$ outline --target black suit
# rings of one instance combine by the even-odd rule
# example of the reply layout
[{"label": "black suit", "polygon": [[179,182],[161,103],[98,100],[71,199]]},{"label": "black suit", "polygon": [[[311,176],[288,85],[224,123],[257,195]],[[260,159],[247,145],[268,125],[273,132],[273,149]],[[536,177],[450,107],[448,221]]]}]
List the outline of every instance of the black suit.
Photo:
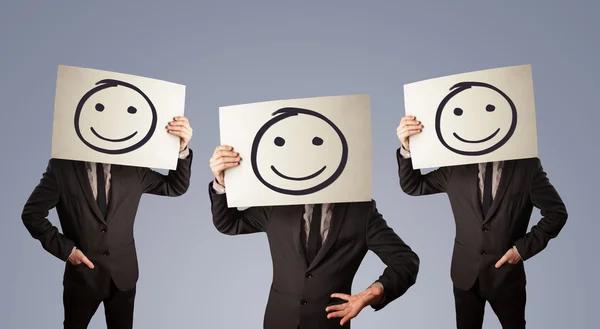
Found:
[{"label": "black suit", "polygon": [[[424,175],[418,170],[413,170],[411,159],[404,159],[398,150],[397,155],[401,189],[408,194],[415,196],[439,193],[447,193],[456,222],[456,233],[451,268],[451,277],[456,288],[462,291],[469,291],[476,285],[479,292],[488,299],[502,322],[509,323],[511,319],[503,318],[502,304],[493,302],[496,296],[506,296],[507,292],[517,290],[521,292],[513,294],[522,300],[512,302],[522,305],[524,318],[525,287],[526,280],[523,262],[512,265],[507,263],[497,270],[494,264],[514,245],[524,262],[541,251],[547,246],[549,240],[557,236],[567,220],[566,208],[557,192],[548,179],[538,158],[505,161],[497,191],[490,209],[484,218],[479,197],[478,172],[478,165],[465,165],[440,168]],[[534,205],[541,210],[542,218],[527,234],[527,230]],[[503,301],[510,304],[510,296]],[[521,321],[524,328],[524,319]]]},{"label": "black suit", "polygon": [[[56,159],[51,159],[41,180],[30,196],[23,209],[22,220],[32,236],[41,242],[43,248],[66,263],[63,282],[65,287],[65,327],[83,327],[85,319],[78,319],[79,324],[70,324],[72,311],[70,307],[84,307],[89,306],[87,310],[76,310],[76,312],[91,317],[102,300],[106,301],[107,290],[135,293],[134,289],[138,278],[138,267],[133,230],[138,205],[143,193],[168,196],[178,196],[184,194],[188,189],[191,172],[192,153],[190,149],[189,157],[178,160],[177,169],[166,176],[146,168],[115,165],[111,165],[111,188],[106,217],[102,216],[100,209],[94,198],[86,169],[85,162]],[[85,264],[73,265],[67,260],[74,246],[83,252],[96,267],[90,270]],[[47,218],[49,211],[55,207],[63,230],[61,234],[58,230]],[[94,300],[85,305],[81,303],[74,303],[72,299],[87,297]],[[118,319],[110,318],[107,311],[107,321],[118,327]]]},{"label": "black suit", "polygon": [[[328,305],[340,302],[330,299],[331,293],[343,293],[350,294],[353,279],[367,251],[372,251],[388,266],[378,280],[384,287],[384,299],[382,303],[372,307],[378,310],[402,295],[415,283],[419,265],[419,258],[398,236],[377,211],[375,202],[341,203],[334,205],[328,236],[313,262],[307,265],[302,237],[303,205],[288,206],[252,207],[241,211],[235,208],[228,208],[225,194],[217,194],[213,191],[211,182],[209,189],[214,225],[222,233],[230,235],[266,232],[270,247],[273,266],[273,280],[265,313],[264,329],[312,329],[341,328],[339,324],[340,319],[328,319],[325,309]],[[349,328],[351,324],[347,323],[343,328]]]}]

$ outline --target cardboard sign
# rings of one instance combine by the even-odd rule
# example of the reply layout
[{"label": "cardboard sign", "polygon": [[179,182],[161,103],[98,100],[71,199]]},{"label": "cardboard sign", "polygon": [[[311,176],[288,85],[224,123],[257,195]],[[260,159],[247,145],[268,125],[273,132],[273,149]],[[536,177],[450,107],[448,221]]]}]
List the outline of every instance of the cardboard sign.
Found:
[{"label": "cardboard sign", "polygon": [[458,74],[404,85],[405,109],[407,116],[415,116],[424,126],[422,132],[410,137],[410,148],[413,167],[417,169],[538,157],[533,81],[530,64]]},{"label": "cardboard sign", "polygon": [[242,159],[239,166],[225,171],[226,196],[230,207],[348,202],[371,200],[371,177],[372,173],[371,142],[370,97],[366,95],[353,95],[273,101],[243,105],[220,107],[221,144],[232,146]]},{"label": "cardboard sign", "polygon": [[163,169],[176,169],[179,150],[179,137],[168,134],[165,127],[173,118],[184,114],[185,94],[185,86],[168,82],[136,76],[105,71],[60,65],[58,69],[54,114],[54,120],[52,140],[52,157],[63,159],[147,167]]}]

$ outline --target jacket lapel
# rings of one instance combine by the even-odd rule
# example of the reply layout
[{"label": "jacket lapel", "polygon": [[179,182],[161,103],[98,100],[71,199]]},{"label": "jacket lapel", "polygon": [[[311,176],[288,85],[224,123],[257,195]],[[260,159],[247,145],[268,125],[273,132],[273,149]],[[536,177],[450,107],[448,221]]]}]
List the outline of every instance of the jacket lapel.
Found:
[{"label": "jacket lapel", "polygon": [[510,183],[514,171],[515,163],[514,161],[504,161],[501,175],[499,184],[494,198],[491,206],[485,218],[484,223],[490,220],[493,215],[498,209]]},{"label": "jacket lapel", "polygon": [[332,215],[330,228],[326,239],[324,243],[318,252],[315,258],[311,264],[309,264],[308,271],[312,270],[319,262],[323,260],[326,255],[332,247],[337,239],[346,217],[347,207],[347,203],[336,203],[333,207],[333,211]]},{"label": "jacket lapel", "polygon": [[304,212],[304,205],[293,205],[286,209],[289,209],[285,215],[284,213],[284,218],[290,218],[292,223],[292,235],[294,244],[297,251],[297,254],[300,258],[302,263],[304,267],[308,267],[307,261],[306,259],[304,243],[302,241],[302,230],[304,226],[304,222],[303,218]]},{"label": "jacket lapel", "polygon": [[104,223],[106,223],[94,198],[87,171],[85,162],[81,161],[73,161],[74,170],[79,181],[82,192],[90,207],[98,219]]}]

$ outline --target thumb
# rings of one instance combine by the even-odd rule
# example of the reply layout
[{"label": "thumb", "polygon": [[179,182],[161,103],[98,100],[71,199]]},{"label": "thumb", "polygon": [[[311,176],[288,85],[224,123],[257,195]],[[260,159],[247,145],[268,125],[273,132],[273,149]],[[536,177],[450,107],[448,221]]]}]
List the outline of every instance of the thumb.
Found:
[{"label": "thumb", "polygon": [[382,291],[381,288],[380,288],[376,286],[371,286],[369,290],[370,292],[370,294],[377,296],[381,295]]},{"label": "thumb", "polygon": [[498,268],[502,266],[502,265],[508,261],[508,259],[506,255],[504,255],[495,265],[496,268]]},{"label": "thumb", "polygon": [[82,255],[82,260],[81,258],[82,263],[83,263],[91,269],[93,269],[94,268],[94,264],[84,255]]}]

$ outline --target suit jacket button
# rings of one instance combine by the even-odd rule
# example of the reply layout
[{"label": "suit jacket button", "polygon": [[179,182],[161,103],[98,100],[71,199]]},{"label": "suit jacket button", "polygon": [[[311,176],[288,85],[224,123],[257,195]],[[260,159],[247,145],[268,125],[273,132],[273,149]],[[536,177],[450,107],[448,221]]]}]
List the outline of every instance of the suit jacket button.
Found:
[{"label": "suit jacket button", "polygon": [[302,300],[300,301],[301,305],[306,305],[307,303],[307,301],[306,300]]},{"label": "suit jacket button", "polygon": [[104,227],[101,231],[101,233],[106,233],[106,229]]},{"label": "suit jacket button", "polygon": [[306,276],[306,278],[310,279],[314,277],[313,276],[311,273],[307,273]]},{"label": "suit jacket button", "polygon": [[485,257],[486,253],[485,251],[481,251],[481,255],[484,255]]},{"label": "suit jacket button", "polygon": [[103,254],[104,256],[108,256],[109,254],[109,252],[104,252]]}]

